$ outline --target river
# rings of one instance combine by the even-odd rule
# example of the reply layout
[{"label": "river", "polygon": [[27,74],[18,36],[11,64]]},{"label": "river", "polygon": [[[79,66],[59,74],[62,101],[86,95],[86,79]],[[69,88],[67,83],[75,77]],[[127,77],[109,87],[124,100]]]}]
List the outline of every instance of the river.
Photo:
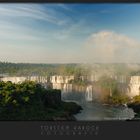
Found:
[{"label": "river", "polygon": [[83,101],[83,102],[71,100],[66,100],[68,101],[72,101],[77,103],[82,106],[83,110],[80,111],[82,112],[75,115],[74,116],[77,120],[84,121],[94,121],[111,120],[123,120],[132,119],[134,117],[134,113],[132,109],[127,107],[121,106],[117,106],[115,107],[107,105],[104,105],[100,103],[91,102],[87,102]]}]

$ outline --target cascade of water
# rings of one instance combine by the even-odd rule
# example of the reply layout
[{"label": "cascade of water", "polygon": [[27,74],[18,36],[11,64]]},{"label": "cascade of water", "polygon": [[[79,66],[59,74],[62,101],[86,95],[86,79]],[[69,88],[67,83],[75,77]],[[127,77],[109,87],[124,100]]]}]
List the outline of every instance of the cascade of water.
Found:
[{"label": "cascade of water", "polygon": [[73,92],[72,91],[72,84],[64,84],[62,92],[65,93]]},{"label": "cascade of water", "polygon": [[26,80],[26,78],[24,77],[5,77],[0,79],[2,80],[0,81],[8,82],[6,81],[10,81],[14,83],[22,82]]},{"label": "cascade of water", "polygon": [[133,97],[140,94],[140,76],[131,76],[130,83],[129,84],[129,88],[131,88],[127,91],[129,91],[128,94],[130,97]]},{"label": "cascade of water", "polygon": [[87,86],[86,90],[86,94],[85,95],[86,101],[92,101],[93,99],[92,90],[92,86],[90,85],[88,86]]},{"label": "cascade of water", "polygon": [[62,89],[62,85],[58,83],[52,83],[53,89],[60,89],[61,90]]}]

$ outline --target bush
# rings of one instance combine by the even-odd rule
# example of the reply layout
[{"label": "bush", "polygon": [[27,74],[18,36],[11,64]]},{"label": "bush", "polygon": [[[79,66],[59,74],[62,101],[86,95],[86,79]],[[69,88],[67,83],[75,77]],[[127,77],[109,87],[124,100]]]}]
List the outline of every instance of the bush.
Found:
[{"label": "bush", "polygon": [[133,102],[137,104],[140,104],[140,95],[135,96],[133,98]]},{"label": "bush", "polygon": [[45,102],[48,101],[48,103],[53,109],[53,104],[57,105],[61,100],[61,95],[60,91],[54,90],[47,90],[40,85],[34,82],[30,81],[25,81],[25,82],[17,84],[16,84],[9,82],[0,82],[0,108],[0,118],[3,119],[23,119],[40,118],[41,116],[41,114],[39,113],[44,112],[45,114]]},{"label": "bush", "polygon": [[26,81],[22,83],[16,84],[9,82],[0,82],[0,120],[52,120],[58,118],[56,117],[68,118],[69,120],[69,115],[76,113],[80,107],[75,103],[70,103],[62,102],[61,99],[61,92],[60,90],[46,89],[39,84],[36,83],[31,81]]},{"label": "bush", "polygon": [[125,104],[129,102],[130,102],[130,98],[128,96],[124,95],[118,95],[110,97],[109,96],[108,100],[110,104],[114,104],[119,105]]},{"label": "bush", "polygon": [[81,106],[80,106],[73,102],[62,102],[63,109],[66,111],[71,113],[72,114],[76,114],[77,113],[82,109]]}]

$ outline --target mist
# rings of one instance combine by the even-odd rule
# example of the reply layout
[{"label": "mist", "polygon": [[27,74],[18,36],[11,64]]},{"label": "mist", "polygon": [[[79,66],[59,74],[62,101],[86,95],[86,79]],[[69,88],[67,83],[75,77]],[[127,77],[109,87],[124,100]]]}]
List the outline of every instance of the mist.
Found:
[{"label": "mist", "polygon": [[140,51],[140,42],[132,38],[126,36],[122,34],[119,34],[115,32],[111,31],[102,31],[100,32],[94,33],[88,37],[88,38],[85,43],[84,47],[85,57],[87,61],[87,63],[125,63],[139,63],[140,57],[139,53]]}]

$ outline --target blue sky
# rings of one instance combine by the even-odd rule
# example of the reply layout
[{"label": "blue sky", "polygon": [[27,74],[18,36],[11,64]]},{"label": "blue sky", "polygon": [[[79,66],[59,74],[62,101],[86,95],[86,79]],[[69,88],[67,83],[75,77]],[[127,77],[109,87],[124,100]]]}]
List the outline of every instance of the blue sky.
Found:
[{"label": "blue sky", "polygon": [[0,4],[0,61],[20,62],[41,63],[72,63],[115,62],[138,62],[139,64],[140,57],[139,53],[140,49],[139,41],[140,37],[140,5],[138,4]]}]

